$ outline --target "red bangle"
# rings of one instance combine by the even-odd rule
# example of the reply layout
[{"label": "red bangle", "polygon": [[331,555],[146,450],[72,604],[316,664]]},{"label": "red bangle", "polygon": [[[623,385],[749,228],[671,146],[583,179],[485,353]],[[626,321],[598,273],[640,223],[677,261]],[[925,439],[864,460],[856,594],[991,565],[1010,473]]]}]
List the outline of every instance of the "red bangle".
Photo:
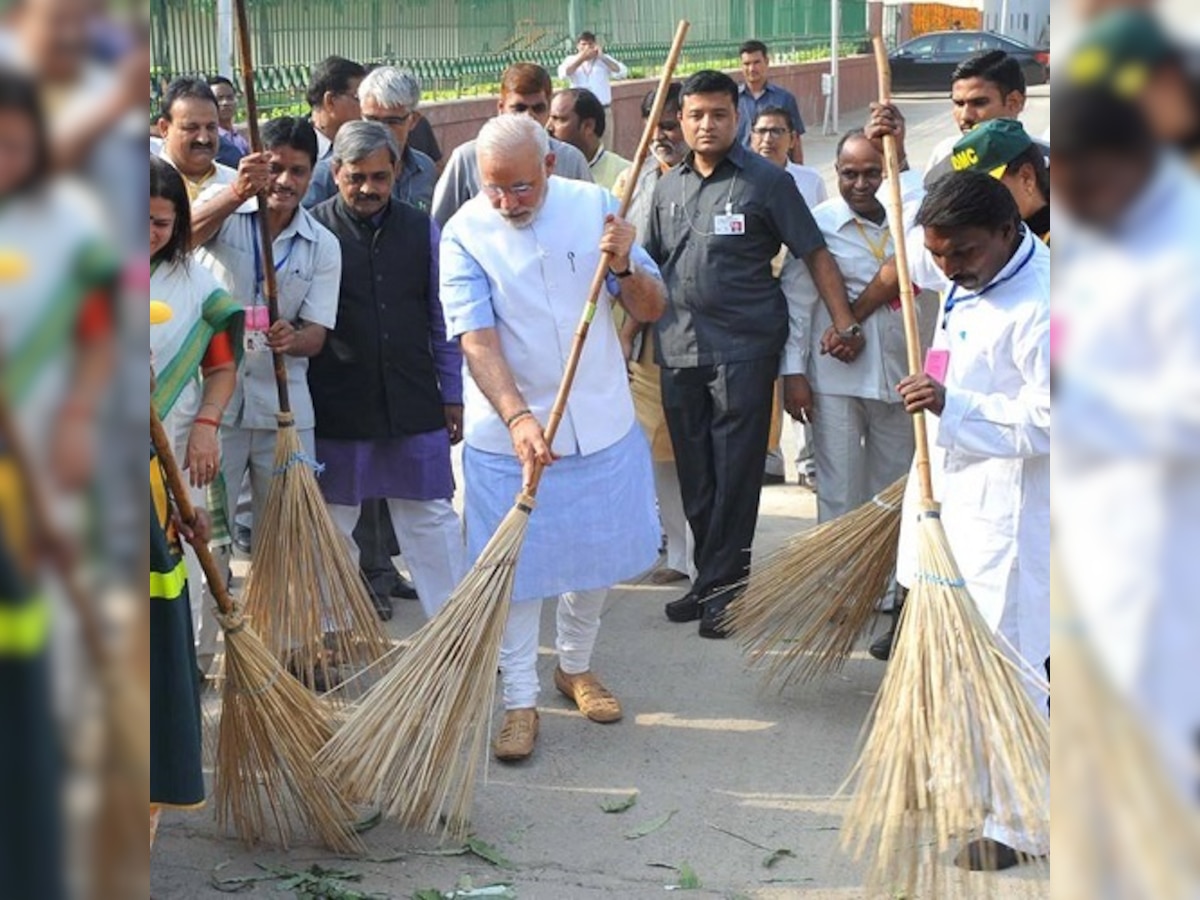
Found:
[{"label": "red bangle", "polygon": [[194,424],[202,424],[211,426],[219,429],[221,425],[220,421],[209,417],[204,417],[198,416],[193,419]]}]

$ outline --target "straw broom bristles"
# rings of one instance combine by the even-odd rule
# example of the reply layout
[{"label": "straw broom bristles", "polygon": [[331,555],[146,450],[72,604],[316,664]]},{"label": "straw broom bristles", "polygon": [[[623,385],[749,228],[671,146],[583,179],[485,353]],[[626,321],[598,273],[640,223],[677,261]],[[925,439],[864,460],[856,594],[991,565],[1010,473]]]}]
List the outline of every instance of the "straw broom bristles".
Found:
[{"label": "straw broom bristles", "polygon": [[801,533],[755,566],[744,593],[731,605],[728,624],[753,664],[765,670],[764,683],[778,682],[781,688],[792,682],[812,680],[841,667],[874,617],[879,598],[885,593],[895,567],[905,476],[853,511]]},{"label": "straw broom bristles", "polygon": [[884,679],[871,711],[866,738],[850,778],[858,781],[843,825],[843,845],[861,858],[870,846],[867,881],[872,887],[903,888],[910,897],[920,886],[928,897],[937,895],[939,866],[933,857],[979,829],[989,815],[1002,826],[1033,834],[1048,834],[1049,721],[1034,705],[1027,688],[1032,676],[1001,651],[962,581],[939,516],[926,512],[918,522],[918,572],[906,602]]},{"label": "straw broom bristles", "polygon": [[[218,620],[225,634],[225,664],[215,786],[216,813],[220,826],[231,828],[248,845],[264,840],[272,822],[280,841],[286,848],[294,834],[293,808],[301,822],[328,847],[342,853],[363,853],[364,847],[352,827],[354,809],[312,760],[331,732],[326,711],[318,699],[284,670],[234,605],[207,545],[200,541],[194,545],[218,606]],[[151,435],[172,496],[184,521],[194,521],[195,512],[163,426],[151,407]]]},{"label": "straw broom bristles", "polygon": [[337,681],[337,667],[343,665],[357,671],[371,664],[390,648],[357,565],[353,562],[346,539],[333,523],[316,480],[313,463],[304,453],[290,413],[280,414],[274,473],[260,523],[256,523],[252,563],[242,594],[246,615],[252,620],[271,652],[308,686],[333,687]]},{"label": "straw broom bristles", "polygon": [[1091,900],[1098,897],[1145,897],[1160,900],[1192,900],[1200,889],[1200,817],[1181,795],[1185,788],[1171,783],[1162,755],[1147,724],[1102,668],[1052,559],[1052,653],[1059,696],[1065,698],[1054,710],[1057,739],[1053,765],[1055,787],[1051,807],[1055,828],[1056,877],[1051,895],[1059,900]]},{"label": "straw broom bristles", "polygon": [[490,714],[494,700],[500,644],[507,621],[517,558],[527,529],[532,499],[524,495],[500,524],[477,561],[439,613],[417,631],[391,670],[354,707],[349,718],[318,756],[318,763],[356,800],[377,804],[384,814],[409,827],[463,836],[468,826],[478,765],[485,748]]}]

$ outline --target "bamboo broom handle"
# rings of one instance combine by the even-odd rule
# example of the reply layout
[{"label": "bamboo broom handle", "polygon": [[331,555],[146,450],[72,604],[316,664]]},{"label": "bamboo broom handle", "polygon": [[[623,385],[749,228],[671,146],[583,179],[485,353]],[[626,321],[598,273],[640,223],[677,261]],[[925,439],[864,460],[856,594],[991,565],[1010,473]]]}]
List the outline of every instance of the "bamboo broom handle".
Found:
[{"label": "bamboo broom handle", "polygon": [[[254,84],[254,74],[246,0],[235,0],[235,6],[238,29],[239,55],[242,69],[251,153],[259,153],[263,151],[258,121]],[[270,323],[274,324],[279,318],[277,285],[272,242],[266,211],[269,188],[258,193],[258,213],[255,217],[258,225],[264,280],[264,293],[267,303]],[[291,412],[285,361],[282,354],[273,352],[273,364],[280,412],[287,415]]]},{"label": "bamboo broom handle", "polygon": [[[26,499],[29,505],[29,518],[33,531],[44,545],[62,546],[63,537],[52,520],[49,502],[34,468],[30,454],[5,395],[0,390],[0,438],[6,446],[25,487]],[[70,602],[77,615],[84,643],[94,663],[100,666],[107,664],[109,655],[99,618],[71,562],[54,552],[52,558]]]},{"label": "bamboo broom handle", "polygon": [[[190,524],[195,521],[196,511],[190,499],[189,491],[174,455],[169,438],[157,413],[151,403],[150,414],[150,426],[152,442],[165,475],[169,492],[174,499],[183,520]],[[234,608],[232,599],[228,592],[224,575],[220,573],[206,542],[202,541],[192,545],[213,593],[219,611],[224,615],[229,615]]]},{"label": "bamboo broom handle", "polygon": [[[910,273],[905,235],[899,157],[895,137],[885,134],[883,141],[888,192],[888,220],[895,250],[894,254],[898,277],[909,373],[915,376],[922,372],[920,349],[920,339],[916,316],[914,291]],[[927,504],[934,503],[929,445],[924,412],[920,411],[912,415],[915,438],[915,458],[922,500]],[[879,88],[879,103],[884,104],[891,103],[891,70],[886,50],[881,36],[875,35],[873,41]]]},{"label": "bamboo broom handle", "polygon": [[[611,253],[603,252],[591,282],[588,295],[556,397],[550,412],[544,434],[547,444],[551,446],[565,412],[566,403],[576,375],[584,344],[597,308],[599,295],[604,286],[611,257]],[[647,156],[665,104],[668,90],[676,68],[690,24],[688,20],[680,19],[672,44],[661,74],[653,105],[644,127],[630,170],[634,176],[620,203],[617,214],[621,218],[625,217],[635,193],[639,174]],[[530,481],[523,490],[532,498],[536,493],[544,467],[539,465],[534,468]]]}]

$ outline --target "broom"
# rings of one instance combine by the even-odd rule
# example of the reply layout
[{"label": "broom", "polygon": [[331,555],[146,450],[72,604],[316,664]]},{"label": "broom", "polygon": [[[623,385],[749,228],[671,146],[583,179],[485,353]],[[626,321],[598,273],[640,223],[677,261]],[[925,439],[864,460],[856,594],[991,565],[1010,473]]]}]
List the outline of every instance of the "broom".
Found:
[{"label": "broom", "polygon": [[150,715],[148,684],[139,678],[141,661],[135,651],[133,661],[120,660],[107,636],[95,601],[85,588],[65,537],[53,521],[50,504],[4,392],[0,390],[0,440],[13,461],[24,488],[26,508],[35,545],[51,562],[78,622],[81,640],[101,689],[103,713],[103,747],[99,760],[99,799],[97,816],[90,824],[93,841],[90,851],[91,865],[98,887],[134,889],[129,868],[121,864],[145,846],[146,810],[149,805],[150,756],[148,734]]},{"label": "broom", "polygon": [[[478,765],[486,745],[488,724],[494,699],[500,643],[507,621],[515,571],[542,472],[537,466],[512,509],[502,521],[470,571],[441,610],[416,633],[394,667],[367,693],[317,759],[354,798],[370,801],[404,825],[461,836],[467,831]],[[611,257],[602,253],[544,435],[552,445],[570,391]],[[658,122],[689,23],[680,21],[632,167],[639,172]],[[634,191],[627,192],[617,215],[625,216]]]},{"label": "broom", "polygon": [[[269,649],[308,687],[328,689],[337,682],[335,666],[359,670],[386,653],[389,645],[363,579],[342,534],[333,523],[316,480],[313,461],[305,453],[297,433],[288,395],[287,372],[282,354],[272,354],[279,406],[275,470],[260,522],[255,522],[252,563],[242,594],[247,617],[253,621]],[[262,152],[254,88],[254,73],[245,0],[235,0],[251,152]],[[264,292],[272,325],[279,317],[272,239],[265,211],[268,191],[259,193],[258,233],[264,277]]]},{"label": "broom", "polygon": [[[868,884],[915,893],[920,879],[933,897],[939,892],[939,865],[931,855],[947,850],[952,839],[962,839],[979,828],[990,813],[1003,827],[1048,832],[1049,724],[1026,692],[1024,671],[1000,649],[970,595],[953,556],[933,495],[928,439],[922,412],[913,416],[921,504],[917,535],[917,573],[905,605],[892,656],[874,704],[858,759],[849,777],[858,781],[844,821],[843,846],[862,858],[869,849]],[[884,137],[890,201],[889,218],[895,245],[910,373],[921,372],[917,325],[904,233],[895,138]],[[890,101],[890,73],[882,39],[874,40],[882,103]]]},{"label": "broom", "polygon": [[1060,735],[1060,751],[1054,758],[1055,791],[1052,798],[1056,863],[1060,876],[1054,896],[1063,900],[1089,900],[1100,897],[1152,897],[1158,900],[1189,900],[1200,887],[1200,818],[1181,796],[1182,787],[1170,783],[1162,757],[1145,722],[1102,669],[1073,602],[1062,583],[1056,560],[1051,561],[1052,656],[1060,696],[1068,699],[1055,708],[1055,726]]},{"label": "broom", "polygon": [[781,687],[796,681],[808,681],[840,668],[875,617],[877,601],[886,591],[895,568],[900,527],[900,509],[907,479],[905,475],[857,509],[802,533],[764,559],[751,574],[745,593],[730,606],[730,626],[753,664],[764,668],[764,682],[778,682]]},{"label": "broom", "polygon": [[[225,671],[218,741],[215,794],[217,821],[223,828],[229,825],[244,842],[251,845],[263,839],[271,822],[285,848],[294,834],[293,807],[302,821],[326,846],[338,852],[357,854],[365,850],[352,827],[355,811],[338,790],[317,768],[312,758],[333,732],[319,699],[285,671],[245,620],[241,609],[235,606],[206,544],[198,541],[194,548],[214,594],[225,639]],[[151,407],[151,435],[170,492],[184,521],[193,522],[196,514],[159,416]]]}]

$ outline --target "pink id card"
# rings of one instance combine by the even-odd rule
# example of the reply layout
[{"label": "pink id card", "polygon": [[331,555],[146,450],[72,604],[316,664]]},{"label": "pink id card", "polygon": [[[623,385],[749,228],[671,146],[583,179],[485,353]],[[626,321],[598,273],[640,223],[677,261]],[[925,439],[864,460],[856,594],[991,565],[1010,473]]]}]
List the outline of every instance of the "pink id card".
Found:
[{"label": "pink id card", "polygon": [[924,367],[924,373],[940,383],[945,385],[949,366],[950,350],[941,348],[932,348],[927,351]]}]

